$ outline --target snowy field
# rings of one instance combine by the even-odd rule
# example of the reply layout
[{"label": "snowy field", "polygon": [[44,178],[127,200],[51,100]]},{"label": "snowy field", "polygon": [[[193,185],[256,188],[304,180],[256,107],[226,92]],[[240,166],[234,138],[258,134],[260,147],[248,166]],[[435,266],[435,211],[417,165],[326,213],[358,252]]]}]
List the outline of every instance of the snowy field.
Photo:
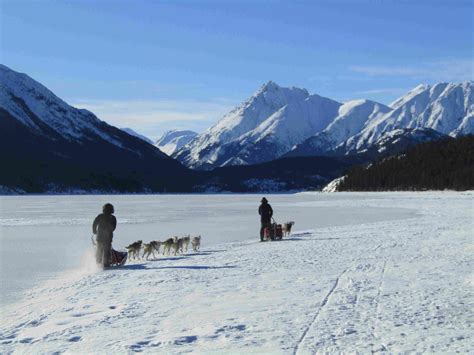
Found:
[{"label": "snowy field", "polygon": [[[160,257],[156,260],[135,262],[118,269],[102,271],[86,265],[71,269],[29,290],[19,302],[8,302],[1,308],[0,353],[124,353],[137,352],[164,353],[271,353],[296,354],[335,352],[411,352],[468,353],[474,348],[472,326],[474,319],[473,271],[474,193],[428,192],[424,193],[358,193],[275,195],[269,197],[279,221],[290,219],[296,220],[295,232],[288,240],[270,243],[256,243],[256,209],[259,195],[185,196],[109,197],[117,207],[119,247],[134,239],[141,235],[161,237],[173,232],[202,233],[204,245],[200,252],[173,257]],[[90,221],[104,197],[74,197],[73,204],[64,197],[36,197],[44,200],[27,204],[16,197],[2,198],[2,259],[6,247],[13,249],[12,239],[24,238],[26,228],[36,228],[36,238],[45,238],[55,228],[72,231],[69,238],[89,238]],[[164,213],[172,198],[180,198],[181,203],[170,209],[168,222],[155,217]],[[152,207],[164,206],[160,211],[150,207],[147,214],[130,212],[128,222],[121,211],[142,210],[147,203]],[[33,217],[34,222],[18,213],[22,205]],[[5,212],[7,206],[19,208],[17,212]],[[1,287],[14,281],[5,276]],[[71,219],[67,212],[83,212]],[[82,259],[90,259],[90,251]],[[34,206],[43,206],[37,212]]]}]

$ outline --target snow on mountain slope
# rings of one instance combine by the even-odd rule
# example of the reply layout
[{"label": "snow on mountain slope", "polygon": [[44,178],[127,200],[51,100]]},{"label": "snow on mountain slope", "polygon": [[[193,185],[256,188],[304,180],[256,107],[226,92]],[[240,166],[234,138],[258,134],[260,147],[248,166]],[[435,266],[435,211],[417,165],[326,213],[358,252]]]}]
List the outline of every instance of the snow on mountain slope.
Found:
[{"label": "snow on mountain slope", "polygon": [[429,86],[425,84],[421,84],[409,91],[408,93],[401,97],[397,99],[388,106],[392,108],[393,109],[395,109],[403,105],[424,91],[429,88]]},{"label": "snow on mountain slope", "polygon": [[[370,100],[353,100],[343,104],[315,95],[309,95],[306,90],[294,88],[282,88],[270,81],[240,107],[232,111],[211,128],[174,153],[173,156],[189,167],[201,169],[209,169],[220,166],[250,164],[263,162],[283,156],[300,156],[334,154],[343,154],[365,150],[388,132],[404,129],[431,129],[442,134],[456,135],[474,133],[474,95],[471,81],[459,84],[440,83],[432,86],[420,85],[392,103],[390,107]],[[323,99],[333,103],[322,109],[321,103]]]},{"label": "snow on mountain slope", "polygon": [[182,147],[187,144],[198,135],[196,132],[188,130],[171,130],[166,132],[158,139],[154,145],[167,155],[170,156]]},{"label": "snow on mountain slope", "polygon": [[303,141],[292,149],[287,155],[290,156],[299,156],[323,154],[333,149],[339,144],[343,142],[350,137],[359,132],[370,122],[391,111],[390,108],[382,104],[368,100],[353,100],[346,102],[340,106],[337,116],[334,119],[323,131]]},{"label": "snow on mountain slope", "polygon": [[343,145],[339,146],[336,150],[341,150],[346,153],[363,153],[371,155],[375,160],[381,156],[388,156],[401,153],[410,148],[421,143],[448,138],[450,137],[429,128],[414,128],[416,129],[399,128],[385,133],[376,141],[367,148],[357,151],[352,151]]},{"label": "snow on mountain slope", "polygon": [[0,185],[35,193],[51,191],[120,191],[124,192],[153,191],[189,191],[195,175],[152,145],[100,120],[91,112],[70,106],[45,87],[26,75],[14,71],[4,66],[0,66],[0,153],[0,165],[9,167],[0,174]]},{"label": "snow on mountain slope", "polygon": [[[471,82],[456,84],[441,83],[432,86],[426,85],[420,85],[392,103],[390,107],[366,100],[357,100],[346,103],[339,109],[339,116],[320,133],[295,146],[286,156],[300,156],[333,154],[340,155],[365,151],[374,145],[380,146],[384,136],[404,135],[404,139],[412,143],[425,141],[446,135],[455,136],[474,133],[474,96]],[[433,130],[439,133],[434,135]],[[422,130],[427,130],[421,135]]]},{"label": "snow on mountain slope", "polygon": [[38,134],[53,136],[56,134],[70,141],[86,141],[94,137],[99,137],[120,147],[122,146],[119,138],[103,129],[103,123],[94,114],[89,111],[72,107],[58,97],[45,87],[25,74],[16,72],[3,65],[0,65],[0,107],[7,111],[23,124]]},{"label": "snow on mountain slope", "polygon": [[444,134],[455,136],[459,134],[473,133],[472,128],[472,118],[474,111],[474,101],[473,82],[465,82],[460,84],[448,83],[441,83],[430,86],[419,86],[392,104],[393,110],[387,114],[372,121],[362,131],[350,138],[345,144],[350,150],[360,150],[372,144],[385,133],[400,128],[429,128]]},{"label": "snow on mountain slope", "polygon": [[125,128],[121,128],[121,130],[131,135],[141,139],[146,142],[150,144],[154,144],[152,143],[154,142],[145,136],[138,133],[132,129],[127,127],[123,127]]},{"label": "snow on mountain slope", "polygon": [[323,129],[331,122],[336,115],[341,104],[333,100],[316,95],[311,95],[304,100],[290,103],[276,112],[254,129],[231,143],[244,148],[232,156],[221,165],[255,164],[275,159],[279,157],[290,150],[292,146]]},{"label": "snow on mountain slope", "polygon": [[232,141],[251,131],[273,114],[286,105],[290,103],[305,100],[309,95],[305,89],[293,88],[283,88],[270,81],[264,85],[249,99],[240,106],[228,113],[224,118],[176,152],[173,156],[189,167],[197,168],[216,165],[216,161],[221,153],[222,145]]}]

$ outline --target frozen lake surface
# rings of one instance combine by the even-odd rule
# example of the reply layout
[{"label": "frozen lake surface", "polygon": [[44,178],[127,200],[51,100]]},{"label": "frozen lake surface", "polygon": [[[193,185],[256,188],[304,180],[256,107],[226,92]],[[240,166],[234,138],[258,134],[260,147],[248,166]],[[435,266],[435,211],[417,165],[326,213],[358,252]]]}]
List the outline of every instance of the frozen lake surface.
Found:
[{"label": "frozen lake surface", "polygon": [[[1,294],[0,305],[8,304],[18,299],[24,291],[62,271],[80,266],[83,255],[91,246],[91,224],[105,202],[111,202],[115,207],[118,226],[114,238],[114,249],[122,249],[132,242],[140,239],[144,241],[163,240],[174,235],[199,234],[203,236],[203,246],[211,246],[222,243],[250,240],[257,240],[259,228],[258,206],[262,195],[123,195],[99,196],[95,195],[77,196],[0,196],[0,272]],[[402,208],[359,206],[356,201],[364,202],[368,197],[362,194],[304,194],[289,194],[267,195],[274,210],[274,218],[280,223],[291,220],[296,221],[295,230],[315,229],[333,226],[357,224],[412,217],[416,211]]]},{"label": "frozen lake surface", "polygon": [[[166,354],[197,353],[260,353],[283,354],[346,353],[471,353],[473,346],[474,271],[473,245],[474,223],[473,192],[445,192],[401,193],[358,193],[269,195],[277,221],[296,220],[295,233],[280,242],[258,243],[257,239],[258,219],[255,211],[261,195],[163,196],[126,196],[34,197],[3,199],[1,204],[18,210],[2,214],[6,239],[13,238],[7,244],[12,252],[35,238],[51,238],[53,243],[60,241],[53,251],[38,247],[31,255],[42,255],[46,260],[57,259],[56,269],[65,267],[63,251],[75,244],[87,260],[91,253],[88,244],[90,223],[100,205],[109,200],[116,205],[119,224],[116,246],[120,247],[135,239],[160,238],[177,233],[201,233],[205,241],[201,251],[132,262],[119,268],[102,270],[92,267],[92,261],[45,278],[38,286],[26,289],[22,298],[1,308],[0,353],[130,353],[137,352]],[[38,263],[25,267],[25,263],[10,256],[10,262],[29,273],[46,275]]]}]

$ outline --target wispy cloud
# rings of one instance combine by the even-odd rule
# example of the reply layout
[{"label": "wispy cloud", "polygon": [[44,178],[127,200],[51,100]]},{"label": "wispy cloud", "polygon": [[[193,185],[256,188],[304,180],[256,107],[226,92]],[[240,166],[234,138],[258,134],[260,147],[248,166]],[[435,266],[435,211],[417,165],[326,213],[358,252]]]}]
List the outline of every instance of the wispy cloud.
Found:
[{"label": "wispy cloud", "polygon": [[474,60],[470,59],[450,59],[425,63],[415,66],[376,66],[354,65],[348,68],[353,72],[375,77],[388,77],[390,76],[409,77],[414,79],[436,81],[458,81],[473,80],[474,76]]},{"label": "wispy cloud", "polygon": [[377,89],[360,91],[356,91],[355,94],[365,94],[369,95],[386,94],[397,94],[404,93],[410,90],[408,89],[410,88],[380,88],[382,89]]},{"label": "wispy cloud", "polygon": [[89,109],[101,119],[117,127],[130,127],[144,133],[152,138],[156,138],[165,130],[175,128],[184,128],[200,130],[213,123],[234,107],[236,103],[230,101],[224,98],[217,98],[205,101],[195,100],[100,100],[84,98],[72,98],[67,101],[75,107]]}]

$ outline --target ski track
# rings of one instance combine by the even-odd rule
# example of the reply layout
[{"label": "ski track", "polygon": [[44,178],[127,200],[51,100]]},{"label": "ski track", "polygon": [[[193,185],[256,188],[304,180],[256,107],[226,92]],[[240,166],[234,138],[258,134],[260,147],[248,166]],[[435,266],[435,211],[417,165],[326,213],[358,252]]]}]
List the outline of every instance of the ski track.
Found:
[{"label": "ski track", "polygon": [[[374,321],[373,330],[372,336],[375,344],[375,342],[377,338],[376,333],[377,321],[379,317],[380,307],[380,300],[382,292],[384,278],[386,270],[386,267],[387,261],[384,261],[380,278],[380,282],[378,288],[376,305],[376,309]],[[380,350],[386,351],[388,350],[385,345],[382,343],[380,344],[382,345],[381,349],[376,349],[372,348],[372,353],[374,353]]]},{"label": "ski track", "polygon": [[204,248],[199,252],[175,257],[161,256],[156,260],[132,262],[120,268],[106,271],[83,270],[65,275],[31,291],[19,303],[1,309],[0,354],[73,353],[207,353],[270,353],[275,354],[354,353],[469,353],[474,348],[472,332],[474,302],[473,291],[473,194],[449,193],[394,193],[371,195],[362,200],[353,201],[355,207],[374,206],[393,206],[415,208],[419,211],[412,219],[323,228],[294,234],[290,239],[273,243],[243,242]]},{"label": "ski track", "polygon": [[306,336],[311,327],[314,325],[321,311],[326,305],[329,299],[334,291],[337,287],[339,282],[339,280],[343,274],[348,270],[344,269],[339,275],[334,282],[334,283],[329,291],[322,301],[315,314],[313,318],[303,332],[302,336],[301,336],[296,345],[293,354],[297,354],[300,346],[303,343]]}]

